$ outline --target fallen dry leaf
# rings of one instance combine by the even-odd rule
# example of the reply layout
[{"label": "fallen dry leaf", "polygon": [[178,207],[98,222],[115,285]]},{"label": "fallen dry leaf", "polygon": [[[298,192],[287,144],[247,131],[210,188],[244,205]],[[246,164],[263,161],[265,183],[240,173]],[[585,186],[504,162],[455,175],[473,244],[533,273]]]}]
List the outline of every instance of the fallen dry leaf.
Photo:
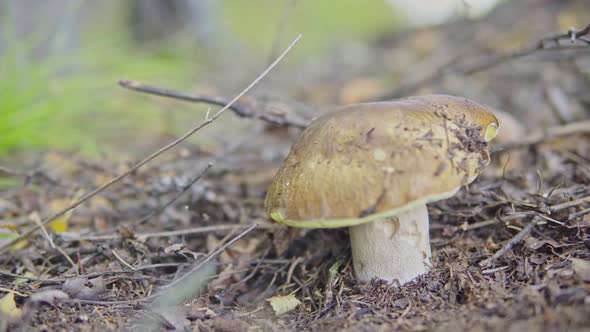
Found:
[{"label": "fallen dry leaf", "polygon": [[[49,210],[51,214],[56,213],[62,210],[71,204],[75,201],[82,196],[83,192],[79,190],[72,198],[56,199],[52,200],[48,205]],[[56,233],[63,233],[68,231],[69,227],[69,221],[72,215],[73,211],[69,211],[62,216],[55,219],[46,225]]]},{"label": "fallen dry leaf", "polygon": [[211,319],[217,316],[217,315],[214,311],[207,307],[198,307],[194,306],[192,307],[191,307],[187,314],[187,318],[188,318],[192,320],[196,320]]},{"label": "fallen dry leaf", "polygon": [[87,300],[96,300],[100,298],[106,291],[104,280],[102,277],[99,277],[94,279],[78,278],[67,279],[62,288],[63,291],[73,298]]},{"label": "fallen dry leaf", "polygon": [[275,296],[268,299],[267,300],[275,312],[275,315],[278,316],[293,310],[300,304],[300,301],[296,298],[294,294],[283,296]]},{"label": "fallen dry leaf", "polygon": [[29,299],[29,303],[40,304],[48,304],[54,306],[59,303],[69,301],[69,296],[64,292],[60,290],[54,289],[49,289],[45,290],[42,290],[31,295]]},{"label": "fallen dry leaf", "polygon": [[586,282],[590,282],[590,262],[588,261],[576,258],[570,258],[569,260],[572,262],[570,266],[574,271],[577,276],[582,280]]},{"label": "fallen dry leaf", "polygon": [[14,298],[14,292],[10,292],[0,299],[0,317],[4,316],[10,319],[18,319],[21,315],[21,311],[16,305]]}]

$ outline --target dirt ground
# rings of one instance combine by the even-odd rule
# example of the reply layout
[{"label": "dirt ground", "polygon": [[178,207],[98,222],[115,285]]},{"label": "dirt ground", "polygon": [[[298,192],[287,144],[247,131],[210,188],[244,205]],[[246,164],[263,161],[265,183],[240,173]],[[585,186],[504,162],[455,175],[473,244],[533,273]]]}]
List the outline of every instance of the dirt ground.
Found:
[{"label": "dirt ground", "polygon": [[[295,230],[269,222],[262,209],[266,189],[309,113],[300,113],[297,107],[286,105],[277,113],[277,103],[260,102],[250,121],[253,134],[218,152],[188,143],[164,155],[27,239],[12,246],[0,256],[0,295],[13,294],[15,308],[0,302],[0,331],[39,330],[141,330],[254,331],[312,330],[373,331],[590,331],[590,124],[590,35],[579,34],[574,45],[566,30],[576,22],[590,23],[590,13],[584,1],[525,0],[506,2],[484,19],[454,22],[438,27],[410,31],[378,40],[356,60],[356,67],[339,70],[336,54],[322,58],[326,71],[315,75],[305,66],[299,76],[307,78],[288,91],[291,98],[308,105],[341,104],[436,92],[465,96],[512,114],[524,127],[501,134],[492,146],[494,160],[481,177],[452,198],[428,206],[431,221],[432,271],[408,284],[396,288],[382,282],[358,283],[353,275],[347,229]],[[23,179],[26,184],[0,192],[0,228],[23,232],[46,215],[58,211],[127,168],[128,164],[110,160],[90,161],[69,153],[53,151],[40,155],[33,171],[3,170],[9,176]],[[270,304],[274,297],[288,311],[279,316]],[[556,38],[541,39],[553,33]],[[528,232],[521,240],[515,236]]]}]

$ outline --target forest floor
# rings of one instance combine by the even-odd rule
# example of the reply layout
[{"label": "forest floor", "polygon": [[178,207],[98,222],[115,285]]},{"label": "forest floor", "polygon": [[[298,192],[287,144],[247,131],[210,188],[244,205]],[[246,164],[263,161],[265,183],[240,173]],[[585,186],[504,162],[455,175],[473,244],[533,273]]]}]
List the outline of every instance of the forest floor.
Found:
[{"label": "forest floor", "polygon": [[[118,330],[279,331],[286,330],[403,331],[588,331],[590,327],[590,127],[585,119],[590,118],[590,49],[583,39],[573,47],[561,42],[572,38],[560,27],[556,18],[580,14],[585,1],[563,1],[551,8],[530,6],[531,1],[507,2],[483,20],[457,22],[438,27],[413,31],[376,41],[374,54],[346,77],[335,75],[318,79],[289,94],[310,105],[384,99],[434,92],[462,95],[511,113],[524,127],[492,144],[493,162],[477,180],[451,198],[429,205],[433,254],[431,272],[399,288],[378,281],[357,283],[352,269],[347,229],[315,230],[290,229],[270,222],[263,212],[263,202],[268,185],[305,120],[288,106],[278,118],[276,105],[261,104],[259,114],[245,114],[253,131],[220,151],[211,151],[192,143],[175,148],[22,241],[9,246],[0,257],[0,330]],[[0,236],[0,245],[6,245],[10,234],[37,226],[44,216],[57,212],[128,168],[129,164],[110,160],[90,161],[69,153],[53,151],[41,155],[33,171],[2,169],[4,175],[24,180],[24,184],[0,192]],[[399,78],[396,89],[388,89],[388,83],[377,76],[393,59],[406,62],[391,69],[391,75]],[[519,13],[531,18],[505,27],[501,21]],[[548,31],[565,34],[538,42]]]}]

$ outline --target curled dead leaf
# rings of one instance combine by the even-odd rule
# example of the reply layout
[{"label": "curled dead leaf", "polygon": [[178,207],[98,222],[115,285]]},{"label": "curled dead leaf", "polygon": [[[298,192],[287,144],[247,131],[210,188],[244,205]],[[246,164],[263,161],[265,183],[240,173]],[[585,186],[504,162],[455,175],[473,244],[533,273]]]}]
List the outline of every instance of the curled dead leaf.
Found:
[{"label": "curled dead leaf", "polygon": [[104,280],[102,277],[99,277],[94,279],[78,278],[74,278],[66,280],[62,288],[62,290],[72,298],[87,300],[96,300],[101,298],[101,297],[106,291]]},{"label": "curled dead leaf", "polygon": [[551,239],[539,239],[532,236],[529,236],[529,237],[525,239],[525,243],[529,249],[533,250],[535,251],[540,249],[544,246],[546,245],[550,246],[554,248],[559,248],[560,244],[556,241]]},{"label": "curled dead leaf", "polygon": [[571,267],[577,277],[586,282],[590,282],[590,262],[588,261],[576,258],[570,258],[571,263]]},{"label": "curled dead leaf", "polygon": [[11,291],[7,294],[4,297],[0,298],[0,318],[5,317],[11,320],[18,319],[21,315],[21,311],[16,305],[14,298],[14,292]]},{"label": "curled dead leaf", "polygon": [[38,304],[46,304],[54,306],[59,303],[68,301],[70,297],[64,292],[60,290],[54,289],[46,289],[35,293],[29,297],[29,303]]},{"label": "curled dead leaf", "polygon": [[275,313],[276,316],[278,316],[293,310],[301,303],[295,296],[294,294],[290,294],[285,296],[275,296],[268,299],[267,300],[270,304]]}]

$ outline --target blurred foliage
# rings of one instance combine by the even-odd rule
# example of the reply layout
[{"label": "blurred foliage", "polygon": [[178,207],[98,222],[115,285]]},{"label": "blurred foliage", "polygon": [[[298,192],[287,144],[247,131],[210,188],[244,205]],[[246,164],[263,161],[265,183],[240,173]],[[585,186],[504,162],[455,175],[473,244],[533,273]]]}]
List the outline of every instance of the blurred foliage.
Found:
[{"label": "blurred foliage", "polygon": [[360,39],[369,39],[375,36],[378,32],[394,28],[400,23],[400,19],[385,1],[369,1],[347,0],[332,1],[286,0],[282,1],[270,0],[257,0],[253,6],[253,1],[245,0],[225,0],[223,8],[223,13],[227,24],[234,33],[248,44],[262,51],[268,51],[281,29],[284,29],[283,39],[291,38],[301,32],[305,37],[298,47],[298,53],[308,54],[320,51],[333,46],[339,42]]},{"label": "blurred foliage", "polygon": [[[24,38],[16,36],[10,14],[6,12],[0,21],[5,43],[3,51],[0,55],[0,70],[2,77],[0,84],[0,156],[17,150],[21,152],[33,149],[55,148],[71,150],[77,149],[85,153],[94,155],[103,150],[100,139],[109,135],[109,131],[123,130],[158,123],[156,116],[157,109],[137,99],[133,102],[127,101],[115,82],[121,78],[152,79],[164,77],[174,81],[187,82],[190,73],[196,71],[196,66],[178,53],[172,53],[165,49],[160,52],[148,52],[134,48],[125,33],[115,33],[110,29],[93,29],[90,22],[79,45],[71,49],[65,49],[61,44],[64,31],[60,26],[52,33],[45,32],[54,30],[42,24]],[[47,45],[47,49],[40,52],[40,45]],[[102,27],[110,27],[102,22]],[[45,24],[52,25],[52,21]]]},{"label": "blurred foliage", "polygon": [[[81,27],[75,46],[63,47],[63,39],[69,27],[61,26],[60,18],[44,17],[35,22],[34,32],[23,37],[15,33],[13,18],[9,12],[0,13],[0,38],[4,43],[0,61],[0,157],[16,152],[26,155],[29,151],[50,148],[77,150],[87,155],[96,155],[107,152],[109,144],[125,141],[133,137],[137,128],[159,131],[167,124],[153,99],[132,97],[116,85],[118,79],[136,79],[188,89],[195,83],[201,67],[208,61],[206,52],[199,53],[195,45],[187,42],[187,36],[182,34],[161,42],[138,46],[134,44],[129,32],[129,2],[110,1],[92,3],[94,15],[78,15],[83,2],[72,1],[70,8],[64,8],[65,13],[80,20],[74,27]],[[340,0],[336,11],[333,2],[260,0],[254,3],[244,0],[223,1],[221,8],[221,21],[244,47],[257,51],[263,56],[268,53],[277,38],[281,41],[302,32],[305,40],[298,47],[298,55],[307,54],[333,46],[341,41],[367,37],[395,25],[394,12],[383,2],[363,2],[355,0]],[[47,51],[39,53],[39,45],[51,44]]]}]

